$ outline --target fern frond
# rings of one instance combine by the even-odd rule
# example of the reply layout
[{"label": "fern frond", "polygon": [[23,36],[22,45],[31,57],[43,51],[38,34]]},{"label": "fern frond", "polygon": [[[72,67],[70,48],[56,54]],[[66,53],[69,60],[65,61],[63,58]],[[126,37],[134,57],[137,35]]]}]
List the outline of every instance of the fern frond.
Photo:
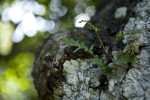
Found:
[{"label": "fern frond", "polygon": [[79,48],[77,48],[72,52],[75,53],[80,49],[82,48],[77,47]]},{"label": "fern frond", "polygon": [[100,67],[102,74],[107,74],[105,73],[113,74],[113,68],[112,68],[107,65],[107,61],[97,57],[89,59],[95,64],[99,66],[100,66]]},{"label": "fern frond", "polygon": [[114,61],[115,64],[128,64],[130,62],[134,62],[136,57],[136,56],[133,52],[129,51],[125,52],[120,51],[118,52],[117,53],[117,59],[115,60]]},{"label": "fern frond", "polygon": [[131,31],[127,31],[127,32],[123,34],[122,30],[121,32],[120,30],[118,34],[116,34],[116,38],[110,37],[111,39],[117,42],[119,42],[125,35],[134,34],[138,34],[142,32],[139,30],[129,30]]},{"label": "fern frond", "polygon": [[79,43],[76,41],[72,39],[64,39],[60,40],[63,41],[66,45],[71,46],[77,46]]},{"label": "fern frond", "polygon": [[89,53],[93,54],[93,50],[94,46],[93,44],[92,47],[91,45],[88,51]]},{"label": "fern frond", "polygon": [[99,66],[104,67],[106,65],[107,61],[97,57],[89,59],[95,64]]},{"label": "fern frond", "polygon": [[81,49],[84,49],[85,51],[86,52],[90,52],[88,53],[93,54],[93,51],[92,51],[94,47],[94,45],[93,45],[89,48],[86,46],[84,42],[79,43],[79,42],[72,39],[62,39],[62,40],[66,45],[71,46],[76,46],[77,48],[72,52],[75,53]]},{"label": "fern frond", "polygon": [[131,31],[126,31],[128,32],[124,33],[124,36],[130,34],[140,34],[141,32],[141,30],[129,30]]}]

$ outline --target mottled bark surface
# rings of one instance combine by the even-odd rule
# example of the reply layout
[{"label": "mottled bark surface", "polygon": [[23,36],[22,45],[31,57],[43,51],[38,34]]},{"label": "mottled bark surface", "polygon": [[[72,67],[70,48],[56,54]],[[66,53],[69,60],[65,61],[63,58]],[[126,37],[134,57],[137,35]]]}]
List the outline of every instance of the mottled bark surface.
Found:
[{"label": "mottled bark surface", "polygon": [[[110,76],[108,75],[102,76],[99,67],[92,64],[88,59],[93,56],[81,50],[76,53],[72,53],[75,47],[66,47],[60,40],[63,38],[72,38],[79,41],[81,40],[85,42],[86,45],[91,46],[92,44],[95,45],[94,50],[94,54],[98,56],[107,60],[110,64],[112,66],[110,57],[104,53],[103,49],[99,46],[99,42],[97,37],[93,30],[90,26],[86,25],[83,29],[78,28],[74,28],[67,32],[60,32],[52,36],[44,42],[41,46],[39,51],[36,56],[35,65],[32,73],[34,80],[35,86],[38,92],[39,96],[42,100],[149,100],[150,96],[150,78],[148,77],[150,72],[150,58],[149,56],[150,52],[150,48],[149,46],[150,42],[149,38],[150,32],[149,33],[150,27],[150,1],[148,0],[101,0],[100,4],[98,5],[96,15],[91,19],[91,23],[99,28],[100,30],[99,34],[101,37],[108,54],[112,54],[113,51],[118,50],[122,50],[127,51],[133,48],[137,53],[137,61],[129,66],[123,66],[118,69],[119,73],[118,77],[112,75]],[[130,30],[137,29],[141,29],[143,34],[133,35],[126,36],[122,42],[120,41],[115,48],[113,48],[114,42],[109,38],[114,36],[121,29],[125,32]],[[117,80],[119,81],[120,85],[117,85]]]}]

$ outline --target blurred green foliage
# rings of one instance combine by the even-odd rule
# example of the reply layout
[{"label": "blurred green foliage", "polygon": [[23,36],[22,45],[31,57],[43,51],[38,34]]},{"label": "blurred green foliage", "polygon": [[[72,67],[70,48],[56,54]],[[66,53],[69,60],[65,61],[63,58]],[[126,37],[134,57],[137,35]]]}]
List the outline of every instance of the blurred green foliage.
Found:
[{"label": "blurred green foliage", "polygon": [[0,72],[0,90],[2,97],[3,95],[4,100],[31,100],[32,98],[34,99],[32,100],[37,99],[36,92],[34,88],[34,86],[32,80],[33,80],[30,74],[33,66],[34,58],[34,54],[29,52],[22,52],[20,53],[19,53],[15,56],[14,57],[10,57],[8,61],[7,59],[7,63],[6,60],[2,59],[3,57],[0,59],[1,63],[0,64],[1,71]]},{"label": "blurred green foliage", "polygon": [[[50,34],[49,32],[39,32],[33,37],[29,37],[25,36],[25,37],[22,41],[18,43],[14,43],[11,39],[13,32],[17,26],[18,25],[11,22],[12,21],[6,23],[2,21],[2,14],[3,10],[7,7],[9,7],[17,2],[22,1],[20,0],[0,0],[0,100],[37,100],[38,98],[37,93],[34,86],[32,77],[31,76],[31,72],[34,65],[34,59],[35,61],[34,55],[36,52],[40,43],[51,35]],[[61,4],[67,7],[67,13],[63,16],[59,18],[54,20],[57,24],[58,29],[56,30],[64,30],[62,31],[68,30],[74,26],[74,17],[80,13],[76,13],[74,9],[78,7],[76,6],[83,3],[85,6],[97,5],[99,1],[100,0],[58,0],[63,3]],[[46,19],[50,19],[49,16],[50,13],[49,4],[52,0],[35,0],[39,3],[44,5],[46,9],[46,10],[45,14],[40,16]],[[2,53],[5,52],[8,51],[7,53]],[[83,7],[82,10],[84,10]]]}]

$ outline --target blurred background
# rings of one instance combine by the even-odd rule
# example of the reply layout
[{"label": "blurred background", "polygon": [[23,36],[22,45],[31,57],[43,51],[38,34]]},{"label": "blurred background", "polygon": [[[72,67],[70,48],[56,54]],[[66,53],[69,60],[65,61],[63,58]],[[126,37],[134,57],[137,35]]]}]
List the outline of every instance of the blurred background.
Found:
[{"label": "blurred background", "polygon": [[32,77],[31,76],[31,72],[33,67],[34,59],[34,55],[37,50],[40,43],[49,36],[58,32],[59,31],[66,31],[73,27],[83,27],[86,23],[77,23],[81,20],[89,20],[95,13],[95,8],[99,1],[100,0],[0,0],[0,100],[37,100],[38,98],[37,93],[34,86]]}]

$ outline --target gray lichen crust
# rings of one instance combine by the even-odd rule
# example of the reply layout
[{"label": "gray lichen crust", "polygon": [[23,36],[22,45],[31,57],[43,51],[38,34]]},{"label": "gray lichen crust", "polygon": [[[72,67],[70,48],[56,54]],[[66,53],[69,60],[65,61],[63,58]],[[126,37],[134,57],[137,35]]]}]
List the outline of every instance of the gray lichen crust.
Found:
[{"label": "gray lichen crust", "polygon": [[[150,100],[150,26],[150,0],[143,0],[140,4],[139,2],[135,8],[135,13],[137,17],[135,18],[130,18],[128,22],[125,26],[124,31],[125,32],[132,30],[136,30],[137,29],[141,30],[141,34],[129,35],[125,36],[124,40],[123,41],[126,45],[124,51],[128,51],[131,50],[137,53],[136,60],[136,62],[132,64],[132,69],[131,67],[127,73],[125,69],[124,72],[126,74],[122,74],[123,79],[122,77],[121,84],[118,86],[113,85],[116,84],[115,79],[113,79],[113,78],[109,80],[108,92],[101,93],[101,99],[104,100],[108,100],[108,96],[109,98],[109,100],[120,100],[121,97],[121,100]],[[117,92],[119,90],[120,92],[118,95]],[[117,88],[119,87],[119,89],[118,90]]]},{"label": "gray lichen crust", "polygon": [[115,17],[116,19],[123,18],[125,17],[127,12],[127,8],[125,7],[121,7],[117,9],[115,13]]},{"label": "gray lichen crust", "polygon": [[79,60],[73,60],[67,61],[63,64],[64,68],[63,69],[63,73],[66,79],[66,82],[62,84],[63,85],[58,88],[59,90],[57,91],[56,89],[55,94],[55,98],[59,100],[59,99],[62,100],[99,100],[100,98],[100,92],[98,86],[99,88],[100,82],[99,80],[101,72],[100,71],[100,67],[94,67],[92,63],[88,60],[83,60],[77,59]]},{"label": "gray lichen crust", "polygon": [[135,18],[131,18],[128,23],[125,27],[124,31],[136,29],[142,30],[142,34],[133,35],[125,37],[124,42],[128,44],[127,45],[125,49],[126,50],[129,48],[133,48],[135,51],[139,53],[136,58],[137,58],[136,62],[133,64],[133,68],[129,70],[125,78],[125,80],[123,84],[122,83],[123,92],[123,96],[130,100],[149,100],[150,98],[150,60],[150,32],[148,26],[149,28],[150,22],[150,0],[142,0],[144,1],[140,3],[136,6],[135,11],[136,15],[137,13],[137,17]]}]

